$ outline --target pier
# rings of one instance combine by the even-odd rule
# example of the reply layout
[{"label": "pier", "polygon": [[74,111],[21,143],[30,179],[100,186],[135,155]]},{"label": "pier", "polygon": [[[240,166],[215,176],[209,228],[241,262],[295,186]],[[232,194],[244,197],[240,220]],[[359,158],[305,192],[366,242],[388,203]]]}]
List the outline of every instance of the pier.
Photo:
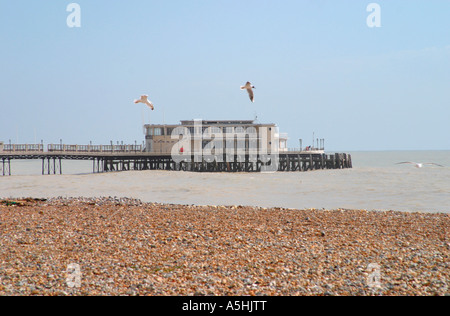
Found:
[{"label": "pier", "polygon": [[263,172],[266,166],[270,164],[276,168],[271,171],[288,172],[302,172],[329,169],[343,169],[352,168],[351,154],[342,153],[326,154],[319,151],[288,151],[277,153],[277,161],[268,161],[247,153],[231,155],[224,154],[219,157],[215,155],[215,159],[199,158],[194,154],[178,162],[174,161],[170,153],[149,153],[144,151],[142,146],[130,145],[103,145],[99,146],[83,145],[47,145],[47,152],[42,145],[5,145],[0,153],[0,176],[9,176],[13,174],[13,160],[42,160],[42,175],[50,175],[63,174],[63,160],[83,160],[92,161],[92,173],[119,172],[125,171],[156,170],[197,172]]}]

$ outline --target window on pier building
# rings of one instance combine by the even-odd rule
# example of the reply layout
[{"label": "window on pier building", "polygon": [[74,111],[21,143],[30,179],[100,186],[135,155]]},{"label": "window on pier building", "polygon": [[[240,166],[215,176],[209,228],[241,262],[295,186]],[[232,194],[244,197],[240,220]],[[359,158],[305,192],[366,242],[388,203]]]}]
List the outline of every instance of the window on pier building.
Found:
[{"label": "window on pier building", "polygon": [[235,128],[233,127],[225,127],[224,129],[224,133],[227,134],[234,134],[235,132]]},{"label": "window on pier building", "polygon": [[154,136],[159,136],[163,135],[163,129],[161,128],[154,128]]},{"label": "window on pier building", "polygon": [[205,149],[211,149],[213,148],[218,149],[222,149],[224,148],[223,139],[215,139],[213,140],[203,140],[202,143],[202,148]]},{"label": "window on pier building", "polygon": [[172,133],[174,129],[175,128],[166,128],[166,135],[170,135],[168,136],[172,135]]}]

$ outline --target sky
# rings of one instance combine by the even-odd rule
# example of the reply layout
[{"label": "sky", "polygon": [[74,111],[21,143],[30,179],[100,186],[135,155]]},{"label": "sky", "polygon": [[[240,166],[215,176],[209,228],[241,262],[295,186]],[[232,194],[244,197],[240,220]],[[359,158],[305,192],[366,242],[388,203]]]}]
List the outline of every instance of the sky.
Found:
[{"label": "sky", "polygon": [[[220,120],[258,118],[260,123],[277,123],[281,132],[289,134],[289,147],[298,147],[300,138],[306,146],[315,137],[325,139],[326,150],[450,150],[450,0],[405,0],[374,1],[352,0],[187,0],[140,0],[118,1],[93,0],[63,1],[0,0],[0,141],[18,143],[108,144],[112,141],[131,144],[144,142],[142,123],[172,124],[191,119]],[[255,102],[251,103],[246,92],[239,89],[248,80],[255,85]],[[145,105],[132,102],[143,94],[147,94],[156,107],[152,113]],[[367,19],[381,22],[380,27],[369,27]],[[375,12],[366,10],[371,2],[379,5]],[[78,3],[80,10],[66,10],[71,3]],[[79,27],[69,27],[70,22],[80,22]]]}]

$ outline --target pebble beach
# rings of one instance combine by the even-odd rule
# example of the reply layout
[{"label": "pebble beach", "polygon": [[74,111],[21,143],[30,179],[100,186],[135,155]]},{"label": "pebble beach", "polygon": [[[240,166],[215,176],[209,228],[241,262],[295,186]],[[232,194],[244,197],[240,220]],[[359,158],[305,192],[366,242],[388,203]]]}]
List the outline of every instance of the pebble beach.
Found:
[{"label": "pebble beach", "polygon": [[46,296],[95,296],[141,295],[152,296],[316,296],[321,295],[350,296],[419,296],[450,295],[450,215],[443,213],[414,213],[386,211],[265,208],[240,206],[203,206],[145,203],[135,199],[109,197],[105,198],[69,198],[0,200],[0,295],[13,296],[41,295]]}]

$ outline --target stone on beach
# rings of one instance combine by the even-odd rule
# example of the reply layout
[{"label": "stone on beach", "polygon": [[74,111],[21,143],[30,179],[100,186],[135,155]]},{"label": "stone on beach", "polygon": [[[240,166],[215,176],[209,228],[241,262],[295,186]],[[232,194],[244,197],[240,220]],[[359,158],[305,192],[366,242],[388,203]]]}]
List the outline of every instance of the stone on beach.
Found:
[{"label": "stone on beach", "polygon": [[[446,214],[383,212],[356,210],[296,210],[280,208],[263,208],[239,206],[191,206],[144,203],[135,199],[110,197],[106,198],[56,198],[47,200],[17,199],[22,205],[0,201],[0,295],[209,295],[404,295],[445,295],[449,293],[450,216]],[[68,287],[69,265],[79,266],[80,286]],[[372,272],[368,266],[379,267],[379,284],[374,285],[369,282]]]}]

